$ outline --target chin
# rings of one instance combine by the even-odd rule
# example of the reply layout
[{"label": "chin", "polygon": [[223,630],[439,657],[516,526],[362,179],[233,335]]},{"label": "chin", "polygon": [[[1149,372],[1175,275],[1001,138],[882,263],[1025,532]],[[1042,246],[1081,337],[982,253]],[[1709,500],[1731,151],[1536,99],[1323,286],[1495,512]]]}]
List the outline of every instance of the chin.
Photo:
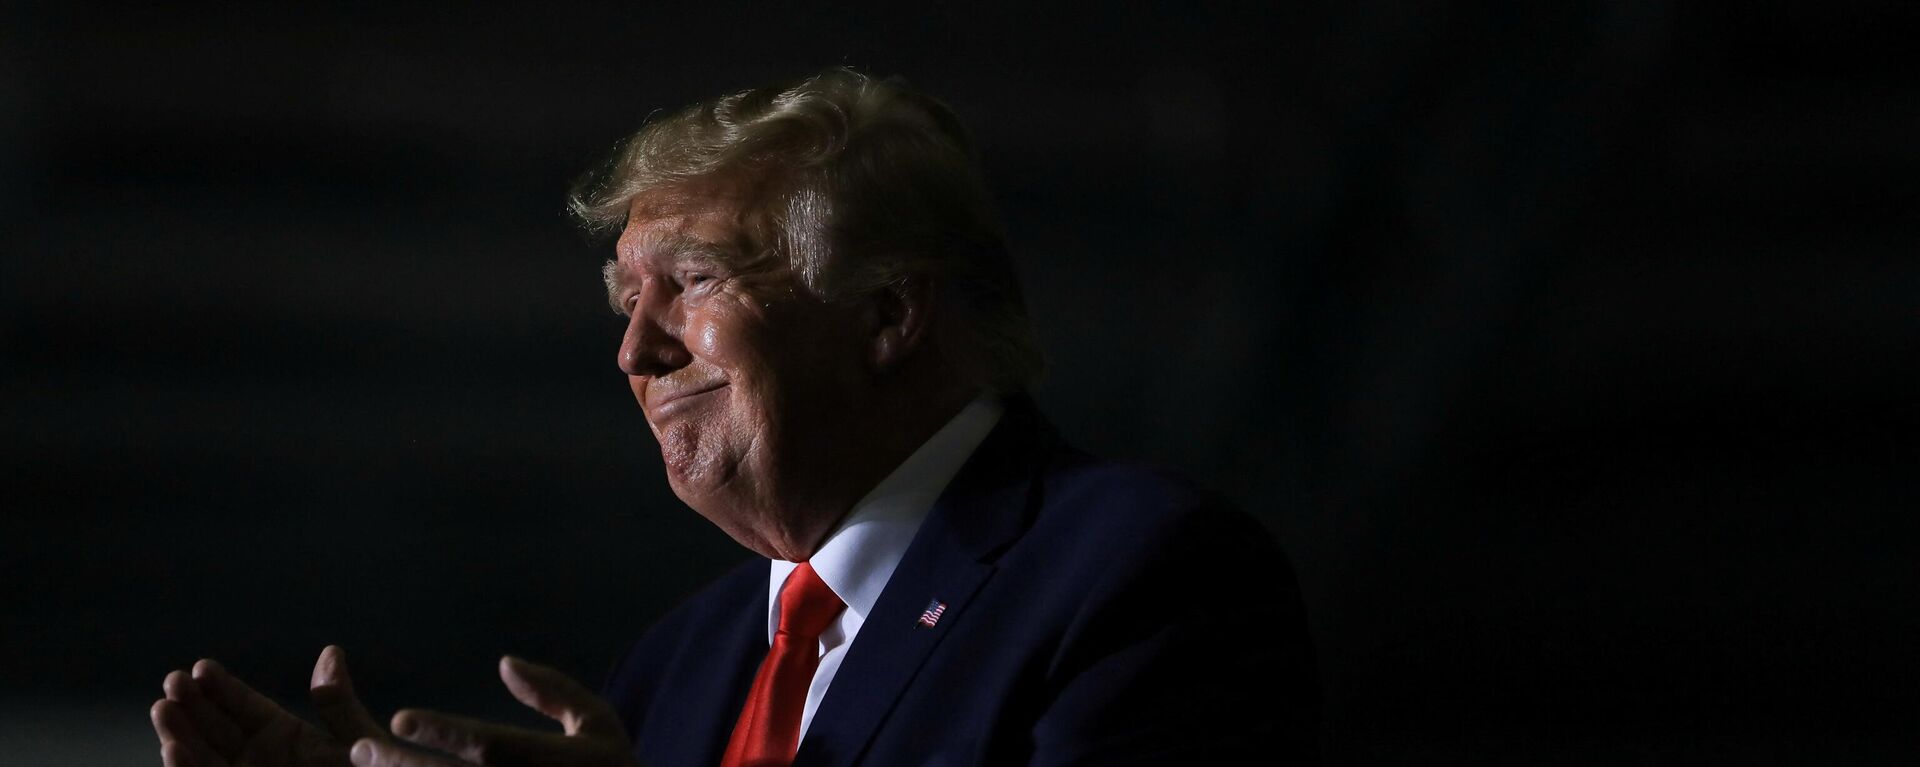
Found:
[{"label": "chin", "polygon": [[706,516],[712,517],[707,510],[717,505],[713,502],[716,494],[711,482],[698,481],[699,474],[690,468],[677,467],[672,463],[668,463],[666,471],[669,485],[674,494],[690,507]]}]

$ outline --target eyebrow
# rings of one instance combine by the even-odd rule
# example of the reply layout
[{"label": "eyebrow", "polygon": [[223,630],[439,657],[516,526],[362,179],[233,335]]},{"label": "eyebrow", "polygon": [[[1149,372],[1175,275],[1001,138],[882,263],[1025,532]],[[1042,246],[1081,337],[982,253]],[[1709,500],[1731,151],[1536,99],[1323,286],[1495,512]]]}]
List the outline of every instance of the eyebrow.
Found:
[{"label": "eyebrow", "polygon": [[[645,238],[635,249],[641,253],[640,258],[675,265],[694,263],[709,264],[717,266],[732,264],[739,260],[732,248],[679,234]],[[621,301],[622,256],[617,255],[603,264],[602,275],[606,288],[609,305],[615,313],[623,316],[627,313]]]}]

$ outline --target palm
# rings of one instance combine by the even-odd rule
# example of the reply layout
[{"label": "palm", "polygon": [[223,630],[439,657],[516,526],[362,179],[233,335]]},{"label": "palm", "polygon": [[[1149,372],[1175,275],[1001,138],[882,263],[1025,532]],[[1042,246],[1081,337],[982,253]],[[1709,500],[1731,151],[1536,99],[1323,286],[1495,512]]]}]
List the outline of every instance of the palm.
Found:
[{"label": "palm", "polygon": [[561,724],[564,733],[531,730],[419,709],[404,709],[393,717],[393,734],[413,744],[443,753],[437,754],[410,749],[395,741],[368,740],[357,744],[353,752],[355,767],[583,767],[637,767],[620,717],[604,700],[558,670],[508,657],[501,660],[499,668],[502,681],[517,700]]},{"label": "palm", "polygon": [[153,715],[166,767],[349,767],[349,748],[359,737],[385,738],[385,733],[376,725],[355,696],[344,663],[344,654],[334,646],[323,651],[314,671],[311,692],[316,709],[326,724],[318,727],[294,715],[208,660],[197,663],[192,676],[176,671],[164,681],[167,698],[154,704]]},{"label": "palm", "polygon": [[353,741],[351,737],[342,739],[283,710],[276,717],[261,728],[247,734],[234,759],[228,760],[217,754],[209,761],[210,767],[350,767],[348,751]]}]

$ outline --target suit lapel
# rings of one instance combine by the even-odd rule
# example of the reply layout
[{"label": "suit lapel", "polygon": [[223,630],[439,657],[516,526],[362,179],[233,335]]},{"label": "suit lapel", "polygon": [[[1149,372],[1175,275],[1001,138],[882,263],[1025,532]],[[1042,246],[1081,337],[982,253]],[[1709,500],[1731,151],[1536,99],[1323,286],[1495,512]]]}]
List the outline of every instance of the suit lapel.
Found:
[{"label": "suit lapel", "polygon": [[744,703],[753,678],[768,649],[766,636],[767,594],[766,567],[758,567],[726,591],[737,596],[727,602],[754,605],[721,624],[704,640],[710,644],[693,652],[683,653],[672,671],[671,682],[655,695],[654,713],[647,723],[651,744],[645,758],[653,764],[717,765]]},{"label": "suit lapel", "polygon": [[[796,755],[793,765],[847,765],[857,761],[922,665],[954,623],[965,619],[968,604],[994,571],[993,559],[1026,527],[1039,461],[1051,452],[1055,437],[1029,401],[1023,397],[1010,400],[1000,423],[976,451],[939,499],[887,584],[847,654]],[[936,603],[946,605],[931,626],[921,625],[920,616]]]},{"label": "suit lapel", "polygon": [[728,644],[713,654],[718,670],[714,678],[729,678],[729,683],[723,687],[727,698],[717,706],[701,705],[694,708],[707,713],[707,721],[691,723],[687,733],[707,733],[703,749],[689,764],[718,764],[751,688],[753,678],[768,650],[766,635],[767,595],[764,573],[756,584],[759,597],[755,609],[749,613],[749,619],[734,627],[725,640]]}]

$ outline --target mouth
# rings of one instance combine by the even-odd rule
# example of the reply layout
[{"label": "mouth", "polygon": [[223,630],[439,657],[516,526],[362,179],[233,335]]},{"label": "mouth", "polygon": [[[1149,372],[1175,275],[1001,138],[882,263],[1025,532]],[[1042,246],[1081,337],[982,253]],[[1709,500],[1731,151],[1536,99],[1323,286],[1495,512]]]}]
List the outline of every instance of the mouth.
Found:
[{"label": "mouth", "polygon": [[650,417],[656,420],[670,416],[690,406],[706,395],[726,387],[728,383],[723,381],[710,384],[691,387],[684,390],[672,390],[657,398],[648,407]]}]

